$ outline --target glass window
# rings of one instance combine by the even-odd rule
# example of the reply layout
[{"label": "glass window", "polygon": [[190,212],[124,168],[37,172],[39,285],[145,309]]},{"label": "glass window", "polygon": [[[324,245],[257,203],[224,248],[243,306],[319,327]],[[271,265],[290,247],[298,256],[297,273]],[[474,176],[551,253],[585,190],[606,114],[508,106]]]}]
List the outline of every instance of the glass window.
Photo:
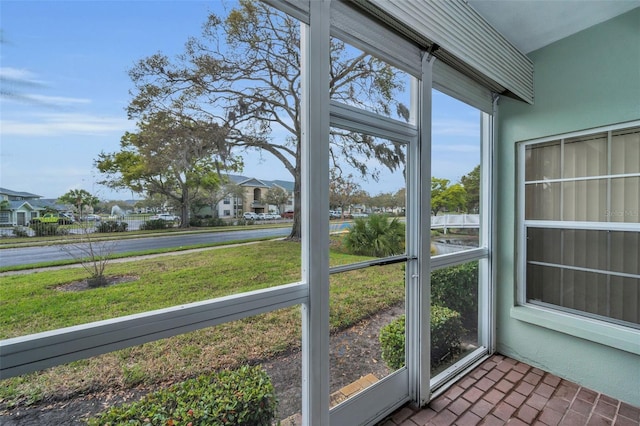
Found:
[{"label": "glass window", "polygon": [[640,127],[577,136],[544,143],[527,143],[520,151],[524,156],[524,178],[522,182],[524,217],[524,281],[526,302],[550,306],[570,312],[636,327],[640,326],[640,170],[638,163],[640,148]]},{"label": "glass window", "polygon": [[449,254],[479,247],[482,230],[480,217],[481,209],[481,194],[485,184],[481,175],[481,111],[435,89],[432,91],[433,107],[432,146],[431,215],[432,252],[433,256]]}]

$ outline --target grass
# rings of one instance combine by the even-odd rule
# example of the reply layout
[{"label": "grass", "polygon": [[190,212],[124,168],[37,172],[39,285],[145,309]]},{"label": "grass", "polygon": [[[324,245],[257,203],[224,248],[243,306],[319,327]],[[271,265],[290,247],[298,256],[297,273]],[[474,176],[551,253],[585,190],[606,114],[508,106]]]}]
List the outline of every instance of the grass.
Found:
[{"label": "grass", "polygon": [[[271,241],[236,247],[109,265],[108,275],[137,275],[138,281],[78,292],[59,292],[58,286],[87,277],[80,268],[3,277],[0,283],[0,337],[7,338],[130,314],[293,282],[300,281],[300,244],[282,241]],[[301,321],[299,308],[293,307],[141,345],[19,377],[3,380],[0,389],[0,405],[9,406],[29,404],[46,399],[63,398],[97,390],[127,388],[142,384],[149,386],[176,381],[225,367],[234,367],[248,362],[266,359],[300,346]],[[331,275],[331,330],[336,332],[404,299],[404,275],[401,263]],[[331,252],[330,257],[332,265],[362,261],[366,258]]]}]

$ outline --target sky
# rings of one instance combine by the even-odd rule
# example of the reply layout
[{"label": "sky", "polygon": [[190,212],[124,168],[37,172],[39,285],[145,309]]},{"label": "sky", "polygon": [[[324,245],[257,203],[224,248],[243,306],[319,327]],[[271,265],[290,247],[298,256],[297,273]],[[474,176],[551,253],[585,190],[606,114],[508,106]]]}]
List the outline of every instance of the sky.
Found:
[{"label": "sky", "polygon": [[[0,27],[3,33],[0,48],[0,73],[3,82],[20,81],[2,88],[20,94],[20,98],[0,96],[0,187],[37,194],[47,198],[57,198],[71,189],[84,189],[104,200],[142,198],[128,191],[116,192],[97,183],[102,178],[93,163],[101,152],[117,152],[122,134],[136,130],[136,123],[128,120],[125,109],[132,97],[129,92],[134,87],[127,72],[138,60],[158,52],[172,56],[181,52],[188,37],[199,35],[202,24],[211,10],[224,16],[224,7],[232,5],[232,1],[58,1],[0,0]],[[479,163],[479,112],[441,94],[434,96],[433,133],[433,175],[456,181]],[[245,167],[241,174],[267,180],[293,180],[290,174],[267,153],[261,157],[255,154],[244,157]],[[372,195],[382,192],[395,192],[403,186],[401,172],[382,176],[378,182],[362,182],[362,187]]]}]

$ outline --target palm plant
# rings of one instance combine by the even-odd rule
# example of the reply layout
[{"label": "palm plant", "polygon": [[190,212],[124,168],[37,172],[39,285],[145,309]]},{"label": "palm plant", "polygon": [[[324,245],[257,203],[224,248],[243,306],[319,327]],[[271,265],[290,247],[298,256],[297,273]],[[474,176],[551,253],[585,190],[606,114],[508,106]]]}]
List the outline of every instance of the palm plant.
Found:
[{"label": "palm plant", "polygon": [[404,224],[396,218],[390,220],[387,216],[381,215],[372,215],[367,218],[357,218],[345,238],[344,243],[346,248],[353,254],[382,257],[404,253],[405,233]]}]

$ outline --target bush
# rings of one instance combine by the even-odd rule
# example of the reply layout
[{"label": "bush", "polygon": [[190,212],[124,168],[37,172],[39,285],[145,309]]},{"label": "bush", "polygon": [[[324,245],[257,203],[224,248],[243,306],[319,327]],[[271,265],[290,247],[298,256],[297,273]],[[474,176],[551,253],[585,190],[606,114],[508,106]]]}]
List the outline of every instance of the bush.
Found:
[{"label": "bush", "polygon": [[58,224],[46,223],[42,223],[38,222],[30,226],[34,231],[36,236],[40,237],[43,236],[50,236],[57,235],[58,228]]},{"label": "bush", "polygon": [[15,226],[13,229],[13,235],[16,237],[27,237],[30,235],[29,234],[26,228],[22,226]]},{"label": "bush", "polygon": [[392,321],[381,329],[379,339],[381,346],[382,358],[392,370],[396,370],[405,365],[405,315],[402,316]]},{"label": "bush", "polygon": [[227,225],[225,221],[221,218],[208,218],[206,222],[206,226],[211,227],[218,227],[225,226]]},{"label": "bush", "polygon": [[190,227],[214,227],[227,226],[227,223],[221,218],[204,217],[206,218],[190,218],[189,223]]},{"label": "bush", "polygon": [[[461,338],[465,331],[461,322],[459,313],[445,307],[431,306],[431,366],[435,367],[443,361],[460,352]],[[381,344],[382,358],[391,369],[395,370],[405,365],[405,316],[403,315],[381,328],[379,339]]]},{"label": "bush", "polygon": [[128,222],[112,221],[103,221],[96,226],[96,232],[104,233],[119,232],[125,232],[128,227]]},{"label": "bush", "polygon": [[478,306],[477,302],[478,298],[478,262],[470,262],[468,263],[440,269],[432,272],[431,277],[431,290],[432,304],[449,308],[460,313],[464,325],[470,328],[477,324]]},{"label": "bush", "polygon": [[98,417],[89,420],[87,424],[95,426],[127,424],[128,425],[196,425],[227,426],[240,425],[244,426],[257,425],[270,425],[276,416],[277,402],[274,389],[266,372],[260,367],[244,366],[237,370],[226,370],[209,375],[205,375],[176,384],[167,389],[154,392],[137,402],[112,408]]},{"label": "bush", "polygon": [[160,219],[156,219],[154,220],[149,220],[145,222],[141,225],[139,229],[142,230],[158,230],[167,229],[171,227],[173,227],[173,222],[167,221]]},{"label": "bush", "polygon": [[378,215],[372,215],[367,218],[359,218],[355,220],[344,240],[345,247],[351,254],[370,256],[381,257],[404,253],[404,239],[405,231],[404,224],[396,218],[389,220],[388,216]]},{"label": "bush", "polygon": [[462,324],[461,317],[459,313],[446,307],[442,307],[433,305],[431,309],[431,365],[435,366],[460,352],[461,340],[465,330]]}]

